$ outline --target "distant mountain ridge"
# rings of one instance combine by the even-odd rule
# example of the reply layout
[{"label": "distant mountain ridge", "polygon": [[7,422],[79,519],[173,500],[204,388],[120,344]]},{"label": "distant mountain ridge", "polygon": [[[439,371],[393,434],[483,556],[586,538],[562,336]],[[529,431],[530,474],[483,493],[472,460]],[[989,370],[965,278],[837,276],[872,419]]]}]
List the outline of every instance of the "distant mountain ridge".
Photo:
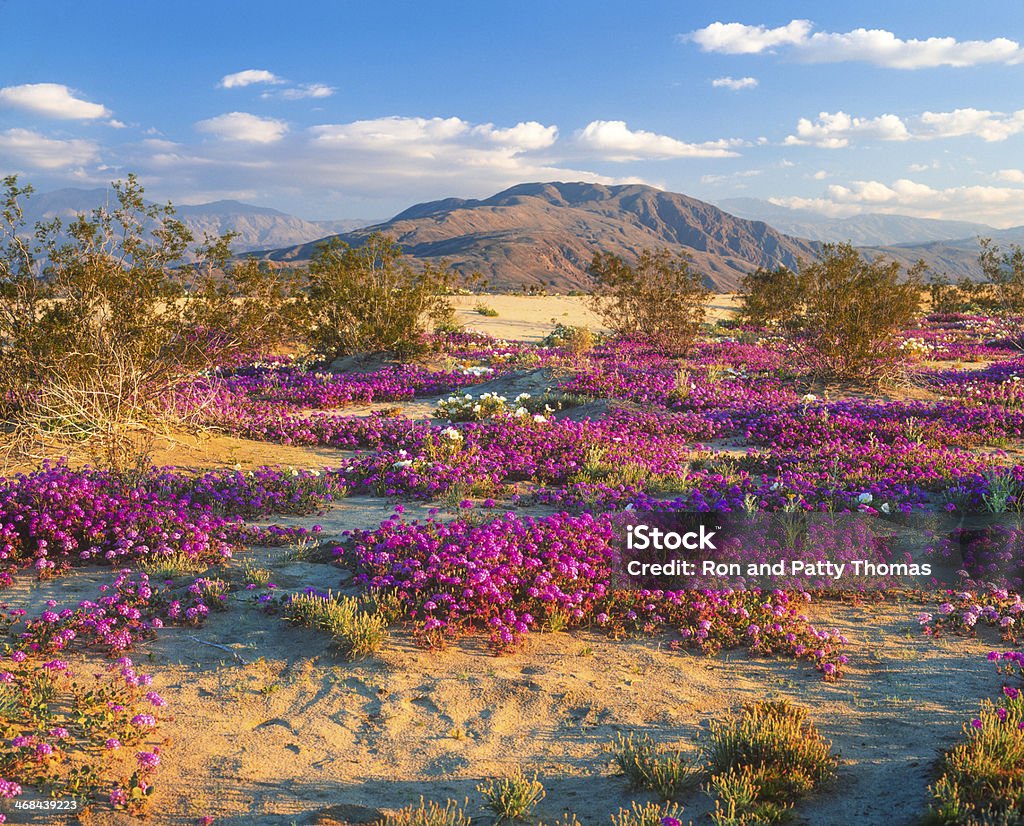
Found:
[{"label": "distant mountain ridge", "polygon": [[879,213],[867,213],[844,218],[835,218],[810,210],[789,208],[756,198],[731,198],[718,201],[717,206],[732,214],[754,220],[762,220],[784,233],[823,242],[850,242],[856,246],[875,247],[910,244],[926,244],[932,242],[991,235],[1000,231],[983,223],[930,219]]},{"label": "distant mountain ridge", "polygon": [[[645,248],[664,248],[692,255],[696,268],[706,274],[709,285],[720,291],[734,289],[743,275],[756,267],[796,266],[799,258],[813,258],[819,245],[780,233],[763,222],[737,218],[712,205],[687,196],[641,185],[608,186],[588,183],[524,183],[483,199],[450,198],[414,205],[388,221],[337,236],[344,242],[358,246],[373,231],[392,235],[408,254],[422,260],[448,260],[456,270],[482,273],[494,289],[533,286],[556,289],[587,288],[592,284],[586,269],[596,251],[606,251],[632,258]],[[269,261],[300,262],[310,259],[318,244],[314,243],[256,253]]]},{"label": "distant mountain ridge", "polygon": [[[350,231],[374,222],[370,220],[353,220],[311,222],[275,209],[251,205],[232,200],[221,200],[204,204],[175,206],[176,217],[182,221],[197,240],[201,241],[205,234],[216,236],[229,232],[239,233],[232,243],[232,249],[239,252],[304,243],[333,233]],[[117,204],[113,190],[103,188],[91,189],[66,188],[49,192],[35,193],[23,202],[27,224],[31,227],[37,222],[60,218],[65,225],[80,214],[89,214],[98,207],[114,208]]]}]

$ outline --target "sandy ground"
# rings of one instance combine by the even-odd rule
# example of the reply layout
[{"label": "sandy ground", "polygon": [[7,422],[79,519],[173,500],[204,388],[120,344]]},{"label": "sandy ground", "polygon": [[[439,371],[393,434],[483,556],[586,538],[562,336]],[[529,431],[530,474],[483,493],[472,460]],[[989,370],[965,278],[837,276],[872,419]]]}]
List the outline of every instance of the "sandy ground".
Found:
[{"label": "sandy ground", "polygon": [[[558,323],[574,326],[585,326],[596,331],[605,329],[598,317],[588,305],[588,299],[583,296],[545,296],[482,294],[470,296],[458,296],[453,301],[459,323],[499,338],[538,341],[550,332],[553,326]],[[714,322],[731,316],[739,305],[734,294],[715,294],[708,300],[706,321]],[[499,315],[492,317],[484,316],[475,309],[480,306],[495,310]]]}]

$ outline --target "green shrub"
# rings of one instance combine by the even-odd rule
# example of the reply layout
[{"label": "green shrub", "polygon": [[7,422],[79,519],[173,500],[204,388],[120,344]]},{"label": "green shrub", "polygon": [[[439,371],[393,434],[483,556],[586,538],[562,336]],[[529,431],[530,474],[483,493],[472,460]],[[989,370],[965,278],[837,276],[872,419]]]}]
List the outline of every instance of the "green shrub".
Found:
[{"label": "green shrub", "polygon": [[319,248],[310,263],[307,308],[310,326],[310,343],[319,356],[330,361],[340,356],[377,351],[414,352],[421,347],[424,335],[435,325],[451,325],[454,313],[448,297],[455,276],[445,267],[427,263],[417,268],[405,259],[400,246],[388,236],[373,232],[360,247],[353,247],[334,239]]},{"label": "green shrub", "polygon": [[831,743],[820,735],[810,720],[806,709],[783,700],[759,702],[745,705],[739,719],[725,723],[712,722],[706,753],[712,778],[711,787],[725,807],[716,806],[716,823],[725,824],[776,822],[784,816],[786,808],[793,799],[806,794],[822,782],[833,776],[837,761],[831,750]]},{"label": "green shrub", "polygon": [[826,377],[864,379],[880,378],[894,365],[905,359],[897,334],[915,320],[920,314],[923,264],[904,272],[898,262],[868,261],[850,244],[825,244],[819,259],[800,268],[800,280],[803,298],[802,311],[795,320],[814,360],[816,371]]},{"label": "green shrub", "polygon": [[536,773],[530,779],[518,766],[511,774],[503,778],[490,780],[477,786],[477,791],[484,797],[486,805],[498,816],[499,821],[525,818],[539,802],[544,799],[545,793],[542,783],[538,781]]},{"label": "green shrub", "polygon": [[135,177],[113,185],[117,206],[78,216],[66,229],[59,220],[36,226],[35,242],[27,242],[21,203],[33,191],[6,177],[0,207],[0,415],[10,423],[18,440],[37,449],[55,443],[93,463],[120,469],[145,469],[153,439],[170,428],[193,425],[186,415],[170,409],[167,402],[175,387],[243,356],[269,351],[295,330],[295,301],[300,279],[289,271],[272,269],[253,260],[231,262],[228,236],[206,240],[195,263],[187,262],[192,237],[171,208],[148,204]]},{"label": "green shrub", "polygon": [[674,256],[667,250],[643,250],[634,266],[612,253],[595,253],[589,271],[596,284],[589,303],[606,326],[617,335],[642,338],[670,353],[683,355],[692,347],[700,332],[706,312],[705,304],[710,293],[702,274],[693,269],[691,260],[683,254]]},{"label": "green shrub", "polygon": [[611,819],[613,826],[665,826],[666,822],[671,823],[673,819],[680,823],[683,815],[683,808],[669,802],[661,806],[650,803],[641,806],[633,802],[630,810],[620,809],[617,815],[612,815]]},{"label": "green shrub", "polygon": [[1024,722],[1024,698],[1019,695],[1000,706],[985,700],[977,718],[963,727],[964,739],[944,756],[941,777],[930,790],[934,800],[929,810],[929,821],[943,824],[1014,824],[1024,822],[1024,738],[1020,729]]},{"label": "green shrub", "polygon": [[293,595],[284,613],[286,619],[297,624],[327,632],[333,637],[335,643],[350,660],[361,659],[376,653],[382,648],[388,638],[387,619],[371,602],[354,597],[335,597],[329,593],[325,596],[313,593]]},{"label": "green shrub", "polygon": [[495,309],[481,302],[475,306],[475,312],[486,317],[496,317],[500,314]]},{"label": "green shrub", "polygon": [[686,789],[697,784],[703,773],[703,767],[679,750],[657,744],[646,734],[638,736],[630,734],[627,738],[620,734],[617,741],[611,748],[615,765],[626,777],[632,789],[644,789],[653,791],[666,800],[674,799]]},{"label": "green shrub", "polygon": [[800,310],[804,301],[804,287],[799,276],[787,267],[781,266],[771,270],[761,268],[746,275],[741,281],[739,319],[743,323],[761,327],[767,327],[790,322]]},{"label": "green shrub", "polygon": [[422,797],[418,805],[405,807],[393,814],[387,815],[379,822],[379,826],[470,826],[472,820],[465,815],[462,808],[454,801],[450,800],[443,806],[434,802],[424,802]]}]

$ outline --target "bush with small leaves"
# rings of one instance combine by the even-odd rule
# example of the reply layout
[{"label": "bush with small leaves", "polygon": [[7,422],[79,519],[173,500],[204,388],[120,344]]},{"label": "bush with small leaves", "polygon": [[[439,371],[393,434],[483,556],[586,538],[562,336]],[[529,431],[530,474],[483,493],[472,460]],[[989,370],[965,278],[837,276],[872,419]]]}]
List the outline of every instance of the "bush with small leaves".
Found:
[{"label": "bush with small leaves", "polygon": [[611,816],[612,826],[682,826],[683,808],[669,802],[661,806],[651,803],[641,806],[633,802],[630,810],[620,809],[618,813]]},{"label": "bush with small leaves", "polygon": [[528,815],[532,810],[545,796],[545,791],[535,772],[532,778],[525,775],[521,768],[517,767],[514,771],[506,777],[490,780],[477,786],[477,791],[484,797],[486,804],[498,817],[499,821],[521,819]]},{"label": "bush with small leaves", "polygon": [[377,826],[470,826],[472,820],[465,815],[462,807],[456,801],[448,800],[443,806],[433,801],[425,802],[421,797],[420,804],[405,807],[392,814],[388,814],[378,822]]},{"label": "bush with small leaves", "polygon": [[942,775],[930,790],[934,800],[927,819],[936,824],[1003,824],[1024,823],[1024,698],[1019,689],[1006,687],[1002,704],[984,701],[977,717],[963,727],[964,740],[946,754],[942,764]]},{"label": "bush with small leaves", "polygon": [[376,653],[381,649],[388,638],[387,619],[369,600],[353,597],[336,597],[329,593],[322,594],[311,590],[305,593],[293,595],[286,606],[284,614],[285,618],[294,623],[324,631],[332,635],[335,643],[350,660],[361,659]]},{"label": "bush with small leaves", "polygon": [[646,734],[624,736],[620,733],[617,740],[610,748],[615,765],[626,777],[632,789],[645,789],[653,791],[666,800],[672,800],[688,788],[698,783],[703,774],[703,766],[679,750],[656,743]]},{"label": "bush with small leaves", "polygon": [[831,750],[831,743],[823,738],[810,720],[807,709],[782,700],[759,702],[745,705],[739,719],[724,723],[712,722],[706,753],[712,778],[710,787],[717,792],[726,809],[718,809],[723,824],[775,822],[784,815],[786,805],[795,798],[806,794],[834,774],[837,761]]}]

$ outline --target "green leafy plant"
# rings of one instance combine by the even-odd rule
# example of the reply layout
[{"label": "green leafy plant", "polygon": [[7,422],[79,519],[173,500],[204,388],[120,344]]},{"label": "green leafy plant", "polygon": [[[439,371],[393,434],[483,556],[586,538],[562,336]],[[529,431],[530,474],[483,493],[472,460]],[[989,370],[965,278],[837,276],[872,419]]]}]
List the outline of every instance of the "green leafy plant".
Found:
[{"label": "green leafy plant", "polygon": [[640,337],[670,353],[683,354],[689,351],[699,335],[705,315],[705,303],[710,293],[702,274],[693,269],[691,260],[683,255],[673,255],[667,250],[643,250],[633,265],[610,253],[595,253],[589,271],[596,284],[589,303],[608,328],[619,336]]},{"label": "green leafy plant", "polygon": [[387,618],[369,599],[308,593],[293,595],[284,612],[285,618],[294,623],[326,632],[332,635],[336,644],[350,660],[361,659],[376,653],[381,649],[388,639]]},{"label": "green leafy plant", "polygon": [[625,775],[632,789],[645,789],[653,791],[666,800],[674,799],[687,789],[698,784],[703,774],[703,766],[681,750],[655,743],[647,734],[624,736],[620,734],[611,748],[614,763],[621,773]]},{"label": "green leafy plant", "polygon": [[532,778],[525,775],[521,768],[516,767],[512,773],[502,778],[492,779],[477,786],[477,790],[484,798],[486,805],[498,816],[499,820],[514,820],[526,817],[545,796],[545,791],[535,772]]}]

